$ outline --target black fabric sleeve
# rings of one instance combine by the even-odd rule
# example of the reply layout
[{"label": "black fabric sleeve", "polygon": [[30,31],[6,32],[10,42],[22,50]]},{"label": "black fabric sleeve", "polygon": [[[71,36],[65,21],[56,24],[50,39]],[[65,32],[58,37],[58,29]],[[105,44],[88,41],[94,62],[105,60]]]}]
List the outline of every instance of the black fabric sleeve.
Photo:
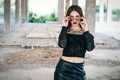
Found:
[{"label": "black fabric sleeve", "polygon": [[83,33],[83,34],[85,38],[86,44],[86,48],[88,51],[92,51],[95,47],[94,42],[94,38],[92,34],[90,33],[88,32],[90,31],[87,31]]},{"label": "black fabric sleeve", "polygon": [[64,48],[66,46],[67,42],[67,27],[63,26],[59,35],[58,42],[58,46],[62,48]]}]

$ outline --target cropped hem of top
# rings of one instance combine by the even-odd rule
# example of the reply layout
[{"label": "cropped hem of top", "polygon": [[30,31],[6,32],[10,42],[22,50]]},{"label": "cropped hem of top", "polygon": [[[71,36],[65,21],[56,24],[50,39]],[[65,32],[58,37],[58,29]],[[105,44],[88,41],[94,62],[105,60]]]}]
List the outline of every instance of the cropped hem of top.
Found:
[{"label": "cropped hem of top", "polygon": [[88,51],[92,51],[95,47],[94,42],[94,38],[92,34],[88,31],[84,32],[82,35],[72,34],[68,34],[67,31],[67,27],[63,26],[62,27],[61,31],[59,35],[58,42],[59,47],[63,48],[63,53],[62,54],[63,56],[72,57],[80,57],[84,58],[85,57],[86,49]]}]

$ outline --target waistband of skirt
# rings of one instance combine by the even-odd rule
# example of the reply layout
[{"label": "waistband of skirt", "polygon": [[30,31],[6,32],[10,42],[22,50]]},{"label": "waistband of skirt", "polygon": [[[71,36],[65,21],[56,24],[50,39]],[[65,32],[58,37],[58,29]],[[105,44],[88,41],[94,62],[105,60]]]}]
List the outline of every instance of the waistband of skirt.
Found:
[{"label": "waistband of skirt", "polygon": [[83,65],[84,63],[84,61],[79,63],[70,62],[65,60],[60,57],[60,62],[71,64],[78,65]]}]

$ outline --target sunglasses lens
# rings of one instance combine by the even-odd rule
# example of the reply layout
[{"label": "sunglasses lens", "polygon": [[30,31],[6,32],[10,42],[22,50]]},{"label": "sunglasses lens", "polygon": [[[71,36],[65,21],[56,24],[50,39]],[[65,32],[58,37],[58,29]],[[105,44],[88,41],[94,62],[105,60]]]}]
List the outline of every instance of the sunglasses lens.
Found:
[{"label": "sunglasses lens", "polygon": [[75,16],[77,17],[70,16],[70,21],[73,21],[74,19],[78,21],[79,19],[80,21],[80,16]]}]

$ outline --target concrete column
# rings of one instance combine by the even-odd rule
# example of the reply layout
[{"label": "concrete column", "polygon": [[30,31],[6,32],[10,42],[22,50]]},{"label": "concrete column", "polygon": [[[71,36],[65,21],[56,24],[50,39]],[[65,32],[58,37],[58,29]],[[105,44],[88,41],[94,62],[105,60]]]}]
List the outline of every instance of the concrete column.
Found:
[{"label": "concrete column", "polygon": [[28,6],[28,0],[21,0],[21,22],[23,23],[27,22],[27,12],[28,8],[27,10]]},{"label": "concrete column", "polygon": [[5,33],[9,33],[11,30],[11,25],[10,21],[11,15],[10,13],[11,9],[11,0],[4,0],[4,23],[5,29]]},{"label": "concrete column", "polygon": [[112,0],[107,0],[107,22],[111,22],[112,21],[111,17],[112,19],[112,7],[111,9]]},{"label": "concrete column", "polygon": [[103,22],[104,18],[104,1],[102,0],[100,0],[100,7],[99,20],[101,22]]},{"label": "concrete column", "polygon": [[61,23],[63,21],[64,17],[64,0],[58,0],[58,21]]},{"label": "concrete column", "polygon": [[21,0],[21,23],[24,23],[25,21],[25,0]]},{"label": "concrete column", "polygon": [[72,0],[72,5],[78,5],[78,0]]},{"label": "concrete column", "polygon": [[70,5],[70,0],[66,0],[65,11],[66,14],[67,12],[67,11]]},{"label": "concrete column", "polygon": [[86,0],[85,13],[85,17],[87,21],[88,25],[88,28],[90,32],[94,34],[95,32],[95,18],[96,4],[96,0]]},{"label": "concrete column", "polygon": [[28,22],[28,0],[25,0],[25,22]]},{"label": "concrete column", "polygon": [[20,21],[20,0],[16,0],[15,5],[15,21],[17,25]]}]

